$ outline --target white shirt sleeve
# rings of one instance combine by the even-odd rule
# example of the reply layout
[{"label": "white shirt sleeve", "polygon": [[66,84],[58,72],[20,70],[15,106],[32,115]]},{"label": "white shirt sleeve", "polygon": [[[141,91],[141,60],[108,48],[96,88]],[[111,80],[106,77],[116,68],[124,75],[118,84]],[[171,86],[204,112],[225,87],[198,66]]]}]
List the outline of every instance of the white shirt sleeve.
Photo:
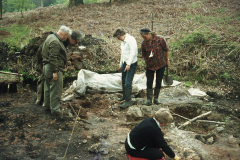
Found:
[{"label": "white shirt sleeve", "polygon": [[137,43],[134,37],[131,37],[129,40],[128,44],[130,49],[130,52],[129,57],[127,63],[127,65],[131,65],[134,59],[137,59],[134,57],[137,57],[138,50]]}]

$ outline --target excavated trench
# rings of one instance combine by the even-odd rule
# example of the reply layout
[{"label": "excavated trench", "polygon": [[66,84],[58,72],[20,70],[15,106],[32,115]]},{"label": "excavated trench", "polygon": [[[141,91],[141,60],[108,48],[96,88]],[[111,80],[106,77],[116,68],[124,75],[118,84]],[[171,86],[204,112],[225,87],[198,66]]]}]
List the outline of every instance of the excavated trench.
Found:
[{"label": "excavated trench", "polygon": [[[126,156],[123,144],[127,133],[142,120],[150,115],[145,113],[142,117],[127,116],[128,109],[122,110],[117,106],[121,103],[116,100],[121,94],[117,93],[111,94],[90,94],[70,102],[76,112],[80,111],[80,118],[90,123],[79,120],[75,123],[72,118],[62,120],[52,116],[50,113],[46,113],[42,110],[41,105],[35,105],[36,97],[37,80],[34,81],[25,74],[23,84],[22,82],[23,93],[17,93],[16,83],[10,84],[9,93],[7,84],[1,84],[0,99],[0,127],[2,140],[0,143],[4,147],[0,149],[2,157],[0,159],[25,159],[29,158],[36,159],[56,159],[65,156],[71,134],[73,133],[66,157],[69,159],[77,159],[86,160],[95,158],[100,160],[100,158],[125,160]],[[213,123],[194,122],[180,129],[183,131],[195,132],[194,143],[200,142],[209,146],[218,145],[220,137],[225,134],[230,135],[236,139],[240,139],[240,108],[239,103],[236,99],[228,100],[223,97],[210,96],[210,94],[205,98],[191,96],[184,85],[179,86],[163,88],[160,94],[161,105],[155,105],[148,107],[155,111],[162,107],[167,107],[173,112],[186,118],[191,119],[201,114],[212,111],[210,115],[200,119],[204,120],[228,123],[224,125]],[[0,71],[7,66],[9,70],[16,73],[16,59],[13,53],[7,54],[2,54],[0,66]],[[35,66],[36,58],[27,57],[27,55],[35,55],[34,49],[38,47],[28,47],[32,49],[25,49],[25,61],[32,61],[28,65],[24,65],[26,70]],[[133,98],[134,106],[141,108],[145,108],[142,104],[146,99],[146,93],[143,91]],[[97,143],[101,143],[103,148],[108,148],[109,152],[104,155],[100,152],[89,152],[88,148]],[[188,120],[174,115],[174,126],[178,127]],[[64,90],[66,90],[77,77],[69,77],[64,79]],[[62,107],[72,115],[75,115],[68,102],[63,102]],[[99,40],[93,39],[88,42],[87,40],[85,46],[89,43],[100,44]],[[4,44],[2,48],[5,49],[4,53],[9,52],[9,47]],[[40,45],[44,39],[38,39],[35,41]],[[199,153],[198,154],[199,159],[207,159]],[[176,148],[176,153],[181,150],[170,143]],[[239,147],[240,143],[236,141],[237,147]],[[182,156],[186,158],[188,155],[187,153]],[[98,58],[100,66],[102,62]],[[79,106],[83,107],[79,111]],[[170,126],[169,130],[174,130]],[[103,52],[102,56],[107,54]]]}]

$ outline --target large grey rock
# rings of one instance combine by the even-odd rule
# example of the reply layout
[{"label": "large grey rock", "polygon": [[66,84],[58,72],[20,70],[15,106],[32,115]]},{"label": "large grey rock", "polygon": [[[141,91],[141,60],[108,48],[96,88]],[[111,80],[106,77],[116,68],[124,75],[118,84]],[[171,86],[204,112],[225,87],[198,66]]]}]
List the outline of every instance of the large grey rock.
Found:
[{"label": "large grey rock", "polygon": [[127,116],[129,116],[131,118],[139,118],[143,117],[143,115],[141,109],[137,107],[133,106],[131,108],[130,106],[127,112]]},{"label": "large grey rock", "polygon": [[142,105],[141,110],[144,116],[145,115],[148,117],[152,117],[155,112],[153,111],[151,106],[143,106]]}]

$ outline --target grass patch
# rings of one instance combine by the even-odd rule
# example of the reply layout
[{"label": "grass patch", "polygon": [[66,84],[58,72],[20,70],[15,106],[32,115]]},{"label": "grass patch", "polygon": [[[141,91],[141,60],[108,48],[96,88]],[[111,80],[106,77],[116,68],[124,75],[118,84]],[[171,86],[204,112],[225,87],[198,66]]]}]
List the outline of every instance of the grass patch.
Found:
[{"label": "grass patch", "polygon": [[214,10],[221,14],[225,14],[226,13],[226,9],[224,8],[219,8]]},{"label": "grass patch", "polygon": [[11,35],[6,37],[2,39],[2,43],[3,42],[11,46],[11,49],[16,51],[20,51],[20,50],[23,46],[28,44],[29,40],[31,39],[30,34],[31,29],[26,25],[22,25],[14,24],[8,28],[4,28],[0,29],[3,30],[7,31],[11,33]]},{"label": "grass patch", "polygon": [[44,26],[43,29],[47,31],[51,31],[58,30],[57,27],[53,26]]},{"label": "grass patch", "polygon": [[[224,40],[225,35],[221,35],[215,32],[215,34],[203,26],[189,34],[188,32],[179,32],[178,34],[180,38],[175,41],[172,41],[170,45],[170,51],[173,55],[172,58],[173,62],[177,62],[171,68],[171,73],[179,75],[174,77],[174,80],[187,81],[185,86],[191,86],[191,81],[197,81],[206,84],[216,86],[221,82],[227,83],[231,83],[231,85],[237,85],[238,78],[233,70],[229,69],[238,59],[240,51],[240,45],[237,43],[230,40],[232,39]],[[232,31],[236,30],[232,27],[230,27]],[[214,59],[214,61],[211,60]]]},{"label": "grass patch", "polygon": [[192,83],[193,82],[188,81],[187,82],[186,81],[184,85],[187,87],[191,87]]},{"label": "grass patch", "polygon": [[200,2],[196,2],[191,4],[191,8],[196,8],[200,7]]}]

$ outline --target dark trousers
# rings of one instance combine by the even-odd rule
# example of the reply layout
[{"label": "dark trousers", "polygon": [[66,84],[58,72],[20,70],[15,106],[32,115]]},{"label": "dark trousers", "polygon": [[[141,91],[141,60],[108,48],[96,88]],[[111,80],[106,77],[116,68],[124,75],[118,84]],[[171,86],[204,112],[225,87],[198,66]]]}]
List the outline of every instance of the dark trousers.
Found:
[{"label": "dark trousers", "polygon": [[160,159],[164,156],[163,153],[158,150],[159,149],[149,147],[145,147],[144,150],[139,150],[131,149],[128,144],[126,139],[125,144],[125,148],[128,154],[132,156],[133,157],[144,158],[152,160],[154,160]]},{"label": "dark trousers", "polygon": [[127,89],[132,89],[132,83],[134,76],[134,75],[136,71],[137,66],[137,62],[136,62],[132,64],[131,63],[130,70],[127,72],[128,71],[124,72],[126,65],[126,63],[122,63],[121,69],[122,75],[122,86],[126,88]]},{"label": "dark trousers", "polygon": [[[161,89],[161,84],[163,77],[165,69],[165,66],[163,67],[158,70],[156,70],[156,86],[154,87],[157,89]],[[154,73],[155,71],[153,71],[148,69],[146,70],[147,84],[147,89],[152,89],[154,77]]]}]

